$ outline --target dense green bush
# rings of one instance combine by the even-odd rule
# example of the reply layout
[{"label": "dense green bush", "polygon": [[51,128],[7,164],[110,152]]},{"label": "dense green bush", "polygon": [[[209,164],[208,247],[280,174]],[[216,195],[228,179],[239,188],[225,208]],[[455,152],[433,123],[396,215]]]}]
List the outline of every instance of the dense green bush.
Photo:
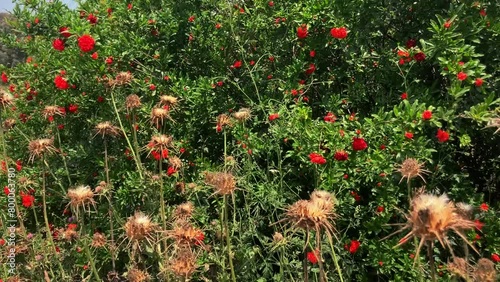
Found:
[{"label": "dense green bush", "polygon": [[[474,266],[481,257],[500,263],[500,224],[497,220],[500,159],[499,126],[500,55],[495,51],[500,41],[499,3],[464,1],[221,1],[203,0],[83,1],[75,12],[59,1],[17,0],[11,32],[3,35],[3,43],[27,54],[26,64],[0,69],[5,90],[1,97],[3,183],[15,182],[17,230],[15,275],[6,263],[0,271],[1,278],[13,277],[37,281],[144,281],[146,273],[153,281],[311,281],[423,281],[427,279],[454,280],[453,256],[467,259],[476,279],[487,281]],[[453,217],[465,221],[442,242],[431,236],[418,248],[423,231],[404,245],[402,239],[411,229],[389,237],[406,223],[405,214],[418,214],[417,219],[430,230],[416,207],[421,191],[434,195],[448,194]],[[314,214],[294,209],[319,189],[333,194],[334,214],[325,213],[324,205]],[[8,186],[2,201],[3,239],[9,237]],[[9,241],[1,240],[5,248],[0,259],[9,263]],[[439,200],[426,209],[433,221],[432,208],[443,208]],[[306,203],[318,206],[317,193]],[[459,216],[464,204],[471,208]]]}]

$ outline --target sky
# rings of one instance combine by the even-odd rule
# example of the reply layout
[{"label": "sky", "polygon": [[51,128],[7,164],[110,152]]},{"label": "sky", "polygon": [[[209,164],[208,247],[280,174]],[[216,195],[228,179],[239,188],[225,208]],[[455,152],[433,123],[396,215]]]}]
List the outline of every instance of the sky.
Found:
[{"label": "sky", "polygon": [[[14,1],[12,0],[0,0],[0,12],[7,12],[11,11],[14,6],[15,6],[12,2]],[[76,4],[74,0],[62,0],[62,2],[67,4],[70,8],[75,8],[76,6]]]}]

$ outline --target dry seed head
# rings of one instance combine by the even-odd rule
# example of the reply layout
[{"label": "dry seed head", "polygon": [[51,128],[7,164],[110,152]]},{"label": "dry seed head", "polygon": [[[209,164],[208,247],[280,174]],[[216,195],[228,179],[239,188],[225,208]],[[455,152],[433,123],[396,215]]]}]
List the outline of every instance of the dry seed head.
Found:
[{"label": "dry seed head", "polygon": [[107,241],[105,235],[99,232],[95,232],[92,239],[91,246],[95,248],[100,248],[105,246]]},{"label": "dry seed head", "polygon": [[59,233],[60,235],[61,233],[61,238],[62,240],[71,241],[76,240],[78,237],[78,233],[72,228],[67,228],[65,229],[61,229]]},{"label": "dry seed head", "polygon": [[44,117],[45,118],[52,117],[57,115],[60,116],[64,116],[65,114],[65,112],[61,109],[64,109],[58,106],[53,105],[51,106],[46,106],[44,109],[42,113]]},{"label": "dry seed head", "polygon": [[39,158],[43,156],[43,155],[50,154],[56,152],[56,149],[53,144],[54,144],[54,140],[52,139],[44,138],[46,139],[39,139],[31,141],[29,143],[28,149],[30,153],[30,157],[29,160],[33,162],[35,158]]},{"label": "dry seed head", "polygon": [[500,118],[498,117],[494,117],[496,118],[491,118],[488,122],[485,128],[495,127],[497,128],[495,132],[493,133],[495,134],[499,132],[500,132]]},{"label": "dry seed head", "polygon": [[160,96],[160,106],[164,106],[165,105],[170,107],[174,107],[178,102],[178,98],[177,98],[173,96],[167,95],[164,95]]},{"label": "dry seed head", "polygon": [[175,225],[172,230],[165,231],[168,237],[174,239],[176,247],[198,245],[202,243],[199,239],[201,234],[203,234],[202,230],[192,226],[188,221],[178,220],[174,223]]},{"label": "dry seed head", "polygon": [[475,280],[473,281],[484,282],[493,282],[497,281],[496,277],[497,272],[496,274],[495,264],[490,260],[485,258],[480,258],[482,259],[479,259],[476,265],[473,275]]},{"label": "dry seed head", "polygon": [[233,113],[233,117],[237,120],[241,122],[245,122],[247,120],[251,118],[251,110],[247,108],[242,108],[237,112]]},{"label": "dry seed head", "polygon": [[107,83],[109,83],[109,86],[121,86],[130,84],[131,80],[133,79],[133,75],[129,72],[121,72],[119,73],[118,73],[114,80],[111,80]]},{"label": "dry seed head", "polygon": [[104,138],[105,136],[114,137],[119,136],[121,132],[119,128],[111,124],[112,123],[108,121],[104,121],[97,124],[94,129],[96,135],[100,135]]},{"label": "dry seed head", "polygon": [[163,108],[153,108],[151,112],[151,123],[155,125],[158,129],[160,126],[161,125],[163,125],[164,120],[169,119],[167,120],[172,120],[171,118],[168,110]]},{"label": "dry seed head", "polygon": [[3,126],[4,130],[8,130],[12,129],[15,125],[16,124],[16,120],[12,118],[9,118],[4,121]]},{"label": "dry seed head", "polygon": [[180,194],[184,193],[185,191],[185,186],[186,186],[184,182],[176,182],[175,187],[176,192]]},{"label": "dry seed head", "polygon": [[429,173],[429,171],[424,169],[423,168],[424,164],[423,163],[419,163],[417,159],[411,158],[407,158],[403,163],[398,165],[398,167],[397,171],[401,173],[402,177],[400,181],[400,182],[405,178],[407,178],[407,182],[410,182],[410,180],[418,176],[425,182],[423,175]]},{"label": "dry seed head", "polygon": [[231,121],[229,116],[225,114],[220,114],[217,118],[217,124],[223,127],[227,125],[227,126],[231,126]]},{"label": "dry seed head", "polygon": [[326,210],[333,211],[334,207],[334,197],[330,192],[319,190],[315,190],[311,195],[311,202],[316,204],[317,205],[321,207],[319,208]]},{"label": "dry seed head", "polygon": [[150,279],[150,278],[149,274],[145,271],[139,269],[135,267],[132,267],[127,273],[127,280],[130,282],[140,282],[149,281]]},{"label": "dry seed head", "polygon": [[91,205],[95,205],[94,197],[94,193],[93,192],[89,186],[85,186],[81,185],[74,188],[68,190],[67,195],[70,201],[69,204],[72,209],[78,213],[78,211],[80,207],[85,211],[87,206]]},{"label": "dry seed head", "polygon": [[457,212],[463,217],[469,219],[470,219],[472,215],[473,207],[466,203],[460,202],[456,204],[456,205]]},{"label": "dry seed head", "polygon": [[170,263],[170,270],[176,275],[180,277],[188,278],[195,272],[196,268],[196,257],[194,253],[188,248],[181,248],[178,252],[175,258]]},{"label": "dry seed head", "polygon": [[146,148],[150,150],[148,151],[154,151],[161,152],[166,149],[169,149],[173,147],[173,139],[171,136],[163,135],[156,135],[151,138],[151,139]]},{"label": "dry seed head", "polygon": [[4,108],[5,108],[13,104],[14,97],[11,94],[4,91],[0,91],[0,105]]},{"label": "dry seed head", "polygon": [[284,239],[283,235],[279,232],[275,232],[273,235],[273,242],[276,243],[280,242]]},{"label": "dry seed head", "polygon": [[176,170],[180,170],[178,169],[182,168],[182,160],[176,156],[170,156],[168,159],[170,166],[171,166]]},{"label": "dry seed head", "polygon": [[206,184],[213,186],[215,190],[215,193],[221,195],[228,195],[233,193],[236,188],[236,181],[234,177],[231,173],[221,172],[214,173],[212,172],[206,172],[205,175],[205,180]]},{"label": "dry seed head", "polygon": [[127,95],[125,105],[126,103],[126,108],[129,110],[137,108],[140,108],[142,104],[141,103],[140,98],[139,96],[135,94],[132,94],[128,96]]},{"label": "dry seed head", "polygon": [[194,210],[194,206],[192,202],[186,202],[177,206],[177,207],[174,213],[174,219],[184,219],[182,220],[190,219],[192,216]]},{"label": "dry seed head", "polygon": [[319,229],[323,229],[330,234],[334,231],[332,220],[336,217],[333,211],[334,205],[334,197],[329,192],[323,191],[314,191],[311,195],[311,200],[300,200],[289,206],[287,210],[285,220],[291,223],[293,227],[296,227],[308,230],[309,229],[317,230]]},{"label": "dry seed head", "polygon": [[453,262],[448,263],[447,266],[447,270],[454,275],[464,279],[467,280],[470,278],[470,274],[468,270],[470,268],[466,260],[462,258],[457,257],[453,257]]},{"label": "dry seed head", "polygon": [[151,238],[152,234],[156,230],[157,226],[155,223],[153,223],[149,217],[143,213],[139,211],[134,214],[133,216],[129,217],[127,222],[126,222],[124,227],[126,235],[131,242],[137,242],[141,240]]}]

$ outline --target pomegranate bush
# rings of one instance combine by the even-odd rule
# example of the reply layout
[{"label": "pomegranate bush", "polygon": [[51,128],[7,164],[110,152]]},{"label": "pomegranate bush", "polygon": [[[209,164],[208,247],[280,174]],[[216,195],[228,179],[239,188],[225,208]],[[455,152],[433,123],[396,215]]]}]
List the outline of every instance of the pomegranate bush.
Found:
[{"label": "pomegranate bush", "polygon": [[59,1],[18,0],[9,23],[15,32],[2,35],[2,42],[25,52],[26,61],[9,69],[2,66],[1,114],[2,182],[5,186],[1,204],[1,281],[83,281],[366,281],[437,280],[495,281],[500,249],[498,214],[500,101],[498,97],[500,61],[496,48],[500,34],[499,3],[419,1],[414,3],[353,1],[342,3],[310,1],[210,1],[206,0],[84,1],[73,11]]}]

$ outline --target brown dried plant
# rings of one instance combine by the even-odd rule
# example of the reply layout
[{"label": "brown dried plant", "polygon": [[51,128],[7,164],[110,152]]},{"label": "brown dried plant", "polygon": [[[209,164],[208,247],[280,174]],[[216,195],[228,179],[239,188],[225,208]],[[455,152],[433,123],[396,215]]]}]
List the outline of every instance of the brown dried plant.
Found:
[{"label": "brown dried plant", "polygon": [[159,128],[161,124],[162,126],[164,122],[166,120],[174,121],[173,120],[170,116],[170,113],[168,109],[156,107],[151,110],[151,123],[157,127],[155,128]]},{"label": "brown dried plant", "polygon": [[140,98],[139,96],[135,94],[131,94],[126,97],[125,105],[126,105],[127,110],[131,110],[133,109],[140,108],[142,104],[141,103]]},{"label": "brown dried plant", "polygon": [[493,134],[500,132],[500,117],[495,117],[490,119],[485,127],[486,128],[496,127],[497,128]]},{"label": "brown dried plant", "polygon": [[129,72],[121,72],[116,75],[115,79],[111,79],[108,81],[108,85],[111,87],[120,86],[129,85],[133,78],[133,75]]},{"label": "brown dried plant", "polygon": [[496,270],[495,265],[492,261],[486,258],[482,258],[480,259],[479,259],[474,270],[473,275],[474,281],[479,282],[493,282],[497,281],[497,274]]},{"label": "brown dried plant", "polygon": [[53,138],[49,139],[47,138],[43,138],[45,139],[39,139],[30,141],[28,147],[29,152],[30,154],[29,161],[33,162],[35,158],[40,158],[43,156],[57,152],[57,150],[54,146],[54,140]]},{"label": "brown dried plant", "polygon": [[173,217],[174,221],[180,220],[184,220],[185,221],[191,219],[195,208],[192,202],[186,202],[177,206],[173,214]]},{"label": "brown dried plant", "polygon": [[44,117],[44,118],[48,119],[47,118],[55,116],[63,116],[65,115],[65,111],[64,108],[55,105],[51,105],[49,106],[45,106],[45,107],[42,113]]},{"label": "brown dried plant", "polygon": [[128,270],[126,277],[128,282],[139,282],[150,281],[150,276],[146,271],[138,269],[138,268],[134,266]]},{"label": "brown dried plant", "polygon": [[425,184],[426,180],[422,176],[430,172],[422,167],[425,165],[423,163],[419,163],[417,159],[411,158],[407,158],[402,164],[398,164],[397,167],[396,171],[400,172],[402,176],[402,177],[399,183],[401,183],[402,182],[404,178],[406,178],[408,183],[414,178],[418,176],[419,177],[424,181]]},{"label": "brown dried plant", "polygon": [[195,272],[197,267],[196,260],[196,255],[191,248],[180,248],[176,253],[175,257],[169,263],[169,269],[176,275],[185,279],[187,279]]},{"label": "brown dried plant", "polygon": [[241,108],[240,110],[234,113],[233,112],[233,117],[240,122],[244,122],[251,118],[251,110],[247,108]]},{"label": "brown dried plant", "polygon": [[170,109],[172,109],[177,105],[179,101],[178,98],[175,97],[170,95],[162,95],[161,97],[160,95],[160,100],[159,105],[162,106],[166,106]]},{"label": "brown dried plant", "polygon": [[84,211],[90,212],[90,205],[95,206],[94,194],[90,187],[81,185],[74,188],[69,189],[66,196],[70,199],[68,204],[77,216],[78,216],[80,208]]},{"label": "brown dried plant", "polygon": [[94,137],[100,134],[103,139],[106,136],[112,137],[116,137],[120,135],[121,133],[121,129],[113,125],[109,121],[105,121],[97,124],[94,129],[95,133]]},{"label": "brown dried plant", "polygon": [[152,244],[153,236],[158,227],[157,224],[151,221],[150,217],[139,211],[137,211],[133,216],[129,217],[124,227],[126,236],[129,241],[129,247],[131,244],[134,248],[139,247],[139,243],[144,240],[148,242],[151,246]]},{"label": "brown dried plant", "polygon": [[233,174],[226,172],[205,172],[205,183],[213,187],[215,191],[215,194],[224,195],[230,195],[235,191],[236,187],[236,180]]},{"label": "brown dried plant", "polygon": [[5,108],[13,104],[14,98],[11,94],[2,90],[0,90],[0,105],[4,108]]}]

